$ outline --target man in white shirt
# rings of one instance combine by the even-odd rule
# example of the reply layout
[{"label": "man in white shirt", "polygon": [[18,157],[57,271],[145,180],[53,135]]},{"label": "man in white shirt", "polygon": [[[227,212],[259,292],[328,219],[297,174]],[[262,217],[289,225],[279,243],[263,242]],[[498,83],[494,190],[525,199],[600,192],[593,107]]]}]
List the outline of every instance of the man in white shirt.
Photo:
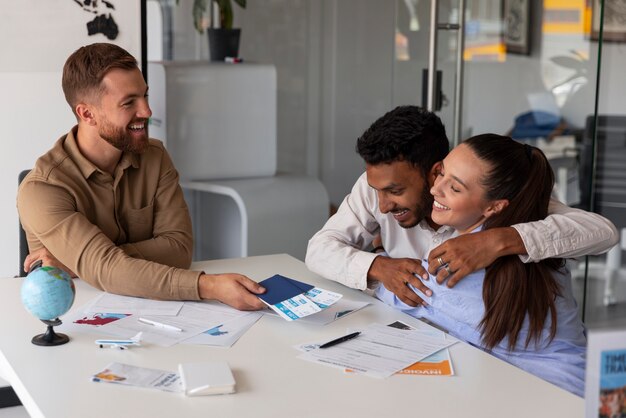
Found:
[{"label": "man in white shirt", "polygon": [[[414,306],[425,302],[405,284],[409,283],[429,296],[431,291],[417,278],[428,279],[428,275],[420,261],[428,260],[431,274],[438,270],[437,279],[440,283],[446,280],[450,288],[469,273],[486,267],[502,256],[517,255],[526,263],[553,257],[572,257],[605,252],[618,242],[617,230],[611,222],[599,215],[568,207],[555,200],[550,201],[549,215],[545,220],[503,228],[496,228],[452,238],[453,230],[448,227],[439,227],[430,218],[433,202],[430,191],[440,163],[448,152],[449,144],[443,125],[435,114],[413,106],[400,106],[378,119],[357,141],[357,150],[366,163],[366,170],[356,182],[351,192],[321,230],[312,237],[308,244],[306,263],[309,269],[327,278],[361,290],[374,287],[380,282],[406,304]],[[381,240],[386,256],[367,250],[378,235]]]}]

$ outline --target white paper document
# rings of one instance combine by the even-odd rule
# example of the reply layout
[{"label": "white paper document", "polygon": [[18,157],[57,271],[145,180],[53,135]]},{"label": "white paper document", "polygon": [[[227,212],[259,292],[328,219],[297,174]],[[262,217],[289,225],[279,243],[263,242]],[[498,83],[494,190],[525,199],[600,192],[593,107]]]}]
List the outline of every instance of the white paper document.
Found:
[{"label": "white paper document", "polygon": [[103,370],[97,373],[92,376],[92,381],[96,382],[113,383],[155,389],[172,392],[183,392],[183,386],[179,374],[161,370],[145,368],[121,363],[111,363]]},{"label": "white paper document", "polygon": [[[120,337],[129,338],[138,332],[142,332],[142,342],[150,343],[165,347],[172,346],[220,325],[229,320],[244,316],[248,314],[222,304],[209,302],[185,302],[177,316],[137,315],[132,315],[118,320],[100,328],[99,331]],[[139,318],[164,325],[164,327],[150,325],[140,321]],[[177,327],[180,331],[172,330]]]},{"label": "white paper document", "polygon": [[379,324],[373,324],[362,330],[358,337],[331,347],[323,349],[317,348],[300,355],[299,358],[325,365],[347,369],[373,377],[385,378],[443,349],[456,343],[456,341],[444,340],[434,337],[427,332],[416,330],[402,330]]},{"label": "white paper document", "polygon": [[105,313],[110,314],[114,313],[123,314],[146,315],[168,315],[173,316],[177,315],[183,306],[185,302],[175,301],[162,301],[116,295],[108,293],[104,293],[95,299],[86,309],[86,313]]},{"label": "white paper document", "polygon": [[[210,309],[205,308],[192,304],[185,304],[177,316],[167,316],[143,315],[140,317],[135,314],[111,323],[104,327],[100,328],[100,331],[125,338],[129,338],[138,332],[142,332],[142,341],[165,347],[171,346],[185,340],[219,324],[220,319],[212,318]],[[149,320],[167,327],[155,326],[141,322],[139,318]],[[180,331],[172,330],[177,327]]]},{"label": "white paper document", "polygon": [[[142,341],[166,347],[191,339],[188,343],[230,347],[263,315],[258,312],[251,313],[239,311],[231,307],[215,301],[191,302],[177,302],[175,306],[166,301],[150,301],[113,295],[105,294],[90,301],[87,305],[69,312],[63,319],[63,323],[58,329],[67,332],[89,332],[114,336],[120,338],[128,339],[142,331]],[[133,314],[102,312],[92,313],[94,309],[107,309],[129,311]],[[150,312],[161,312],[163,315],[154,315]],[[159,308],[158,304],[165,304],[164,308]]]},{"label": "white paper document", "polygon": [[191,344],[208,345],[222,347],[230,347],[253,325],[264,315],[261,313],[254,312],[233,318],[182,342],[184,344]]},{"label": "white paper document", "polygon": [[[356,301],[343,297],[331,306],[313,315],[310,315],[299,319],[299,322],[321,325],[325,325],[359,310],[369,305],[371,302],[366,302]],[[277,316],[278,314],[271,310],[263,310],[264,314]]]},{"label": "white paper document", "polygon": [[300,319],[301,322],[324,325],[344,317],[365,307],[371,303],[368,302],[354,301],[344,297],[326,309],[314,315],[308,316]]}]

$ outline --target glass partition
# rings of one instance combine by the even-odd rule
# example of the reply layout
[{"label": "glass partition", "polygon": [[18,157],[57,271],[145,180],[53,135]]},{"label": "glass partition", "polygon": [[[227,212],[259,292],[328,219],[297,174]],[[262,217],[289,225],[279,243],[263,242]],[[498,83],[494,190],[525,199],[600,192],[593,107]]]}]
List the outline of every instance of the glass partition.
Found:
[{"label": "glass partition", "polygon": [[594,211],[610,219],[618,229],[621,241],[603,257],[590,257],[586,286],[586,298],[585,319],[589,328],[626,326],[626,271],[624,267],[623,252],[626,248],[626,104],[623,99],[626,93],[626,85],[623,78],[623,69],[626,62],[626,7],[623,2],[594,0],[590,8],[590,41],[593,46],[593,53],[590,58],[596,62],[599,74],[596,89],[596,111],[585,120],[583,147],[584,153],[581,162],[587,181],[583,190],[583,203]]},{"label": "glass partition", "polygon": [[[468,2],[465,11],[464,69],[462,95],[461,140],[475,134],[489,132],[509,135],[518,140],[540,147],[551,161],[557,181],[555,195],[568,205],[598,212],[610,219],[626,236],[626,175],[626,104],[620,99],[626,96],[625,83],[620,79],[626,59],[626,23],[626,10],[622,10],[620,2],[606,1],[605,36],[602,40],[600,34],[600,1],[569,0],[519,1],[484,0]],[[604,255],[568,261],[581,314],[587,323],[594,327],[626,320],[626,284],[619,246]],[[425,86],[422,82],[424,70],[427,66],[431,3],[427,1],[397,0],[396,19],[393,92],[394,105],[409,103],[422,104]],[[454,113],[457,39],[445,25],[459,22],[459,1],[439,1],[437,66],[442,75],[439,113],[451,136]],[[599,117],[595,119],[597,97]]]}]

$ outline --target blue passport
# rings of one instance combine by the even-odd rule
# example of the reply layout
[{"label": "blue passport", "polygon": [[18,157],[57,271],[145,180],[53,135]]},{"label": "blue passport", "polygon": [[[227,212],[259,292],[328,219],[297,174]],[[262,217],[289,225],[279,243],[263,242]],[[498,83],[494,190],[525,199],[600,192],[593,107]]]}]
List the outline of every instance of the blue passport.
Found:
[{"label": "blue passport", "polygon": [[277,274],[258,283],[266,289],[266,293],[257,296],[270,305],[274,305],[283,301],[294,297],[303,293],[305,293],[314,288],[315,286],[305,283]]}]

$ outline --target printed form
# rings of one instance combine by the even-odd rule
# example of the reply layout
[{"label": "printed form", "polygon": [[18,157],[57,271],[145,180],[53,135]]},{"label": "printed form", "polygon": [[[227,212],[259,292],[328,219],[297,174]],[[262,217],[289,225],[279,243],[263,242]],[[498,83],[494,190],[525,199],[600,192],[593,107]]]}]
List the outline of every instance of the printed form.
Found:
[{"label": "printed form", "polygon": [[104,293],[96,298],[85,310],[88,313],[113,313],[124,314],[147,315],[162,315],[173,316],[177,315],[183,306],[185,302],[175,301],[163,301],[117,295],[108,293]]},{"label": "printed form", "polygon": [[299,358],[321,364],[355,371],[372,377],[385,378],[457,342],[434,337],[427,332],[416,330],[402,330],[379,324],[373,324],[362,330],[358,337],[326,349],[317,348],[300,355]]}]

